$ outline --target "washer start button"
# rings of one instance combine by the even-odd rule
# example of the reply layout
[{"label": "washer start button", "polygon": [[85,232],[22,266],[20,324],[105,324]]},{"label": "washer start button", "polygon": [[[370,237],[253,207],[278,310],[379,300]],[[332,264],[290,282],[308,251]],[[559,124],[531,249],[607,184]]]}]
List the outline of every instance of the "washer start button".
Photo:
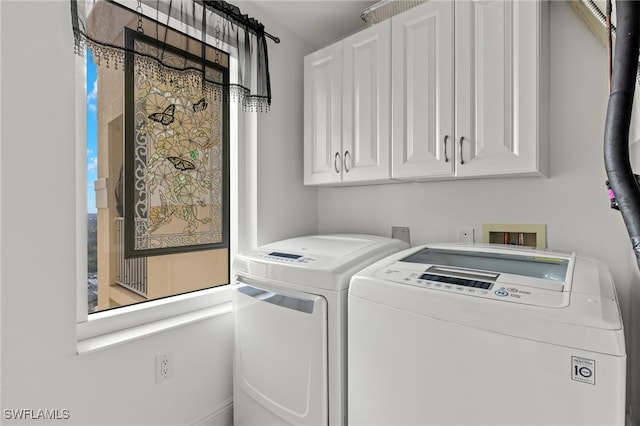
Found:
[{"label": "washer start button", "polygon": [[501,297],[505,297],[509,295],[509,292],[503,289],[499,289],[494,292],[494,294]]}]

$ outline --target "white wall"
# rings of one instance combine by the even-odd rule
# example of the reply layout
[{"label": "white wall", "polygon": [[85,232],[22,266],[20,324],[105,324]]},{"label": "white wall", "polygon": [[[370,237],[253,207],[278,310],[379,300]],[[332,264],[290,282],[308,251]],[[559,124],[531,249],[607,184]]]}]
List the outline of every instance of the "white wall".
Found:
[{"label": "white wall", "polygon": [[257,174],[258,202],[259,207],[257,212],[258,246],[286,238],[317,233],[318,216],[317,203],[317,189],[303,186],[303,146],[302,142],[303,128],[303,57],[311,50],[310,46],[283,28],[274,20],[267,7],[260,7],[258,2],[245,3],[241,1],[236,3],[244,13],[258,17],[268,31],[281,39],[280,43],[276,44],[269,39],[269,62],[273,97],[270,111],[266,114],[258,114],[257,154],[258,162]]},{"label": "white wall", "polygon": [[[610,209],[605,186],[606,175],[604,170],[602,141],[608,93],[607,88],[605,50],[565,2],[551,1],[551,78],[550,131],[551,175],[550,179],[536,178],[471,180],[342,188],[322,188],[319,193],[319,228],[322,233],[353,231],[389,235],[392,225],[410,226],[413,244],[440,241],[455,241],[457,226],[474,226],[478,239],[483,223],[547,223],[547,244],[551,249],[576,251],[583,255],[600,259],[608,264],[614,275],[626,325],[630,323],[631,288],[634,280],[629,258],[630,244],[620,214]],[[637,339],[638,333],[632,335],[627,329],[627,339]],[[638,368],[636,364],[633,377],[638,380]],[[640,354],[629,354],[637,358]]]},{"label": "white wall", "polygon": [[[210,416],[232,403],[232,315],[226,315],[83,356],[76,356],[76,249],[75,222],[75,113],[74,94],[75,78],[73,44],[68,1],[4,1],[0,2],[1,99],[0,202],[2,207],[0,260],[1,298],[2,410],[24,408],[69,410],[71,418],[55,424],[163,425],[192,424],[204,419],[215,422]],[[258,208],[261,212],[258,239],[265,242],[298,233],[314,233],[317,228],[316,190],[302,188],[301,143],[302,77],[301,46],[292,41],[280,49],[273,47],[273,84],[277,100],[269,114],[277,123],[259,117],[260,156],[257,160],[260,182]],[[171,380],[155,385],[154,356],[168,350],[174,352],[175,376]],[[13,424],[3,418],[1,424]]]},{"label": "white wall", "polygon": [[[68,1],[23,2],[3,1],[1,29],[2,125],[1,189],[2,203],[2,409],[68,409],[71,417],[66,423],[79,425],[104,424],[174,425],[196,422],[231,402],[231,376],[232,318],[230,314],[85,356],[76,356],[76,320],[75,169],[74,110],[75,62]],[[174,353],[175,377],[167,382],[155,385],[155,354],[170,350]]]}]

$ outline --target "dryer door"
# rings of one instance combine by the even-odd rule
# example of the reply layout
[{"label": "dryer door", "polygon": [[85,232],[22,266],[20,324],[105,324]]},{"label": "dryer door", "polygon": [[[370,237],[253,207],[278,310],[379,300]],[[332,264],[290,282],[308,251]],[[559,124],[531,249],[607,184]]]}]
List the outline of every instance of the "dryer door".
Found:
[{"label": "dryer door", "polygon": [[240,279],[234,289],[235,334],[234,409],[235,425],[273,425],[277,424],[308,425],[328,425],[327,302],[322,296],[295,292],[282,293],[269,290],[269,286],[254,283],[248,284]]}]

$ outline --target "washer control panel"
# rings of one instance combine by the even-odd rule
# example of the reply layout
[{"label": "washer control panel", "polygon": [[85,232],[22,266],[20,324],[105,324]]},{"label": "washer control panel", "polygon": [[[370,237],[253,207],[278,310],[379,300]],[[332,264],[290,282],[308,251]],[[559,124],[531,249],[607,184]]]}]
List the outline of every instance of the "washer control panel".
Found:
[{"label": "washer control panel", "polygon": [[421,271],[399,268],[397,264],[379,270],[375,275],[387,281],[450,293],[508,302],[540,306],[557,307],[563,307],[568,305],[569,297],[568,293],[541,289],[505,282],[501,278],[501,274],[483,274],[479,275],[446,273],[434,273],[432,267]]},{"label": "washer control panel", "polygon": [[458,277],[425,273],[425,274],[420,275],[419,280],[422,281],[450,284],[469,288],[477,288],[486,290],[491,288],[493,285],[493,283],[487,281],[474,279],[462,278]]}]

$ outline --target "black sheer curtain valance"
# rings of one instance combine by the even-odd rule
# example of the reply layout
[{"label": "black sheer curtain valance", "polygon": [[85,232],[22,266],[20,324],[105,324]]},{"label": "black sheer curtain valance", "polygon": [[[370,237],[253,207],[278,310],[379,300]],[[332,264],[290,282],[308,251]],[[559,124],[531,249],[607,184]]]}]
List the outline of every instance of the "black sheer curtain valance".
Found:
[{"label": "black sheer curtain valance", "polygon": [[208,8],[220,12],[229,19],[238,23],[238,24],[247,26],[249,30],[259,34],[264,31],[264,35],[276,42],[279,43],[280,41],[279,37],[276,37],[263,30],[265,26],[255,19],[245,14],[242,14],[239,8],[224,1],[214,0],[202,0],[204,1],[196,0],[200,3],[203,3]]},{"label": "black sheer curtain valance", "polygon": [[[97,64],[109,67],[122,67],[124,62],[134,57],[136,61],[144,61],[146,70],[160,78],[183,79],[192,85],[200,85],[203,91],[213,91],[230,100],[236,100],[249,110],[267,111],[271,103],[271,92],[266,37],[278,42],[277,38],[265,32],[264,26],[255,19],[241,13],[239,8],[226,2],[216,0],[70,0],[76,54],[84,54],[86,47],[90,48]],[[141,51],[125,44],[123,35],[125,27],[143,34],[154,41],[152,47]],[[205,69],[205,62],[214,62],[229,68],[229,81],[220,81],[210,78]],[[176,49],[189,53],[190,59],[182,60],[171,54]]]}]

